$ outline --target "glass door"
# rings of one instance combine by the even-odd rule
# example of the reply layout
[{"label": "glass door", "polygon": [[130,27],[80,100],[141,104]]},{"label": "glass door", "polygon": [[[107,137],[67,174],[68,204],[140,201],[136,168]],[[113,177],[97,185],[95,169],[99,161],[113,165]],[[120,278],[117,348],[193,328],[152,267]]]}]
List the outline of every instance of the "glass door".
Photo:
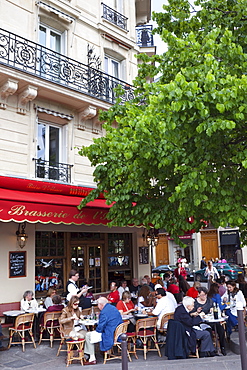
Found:
[{"label": "glass door", "polygon": [[101,269],[102,271],[102,246],[98,244],[92,245],[87,245],[79,244],[71,247],[71,269],[74,269],[78,271],[80,276],[79,278],[78,285],[81,288],[85,281],[92,287],[92,293],[101,292],[102,290],[102,279],[101,281],[103,275]]},{"label": "glass door", "polygon": [[88,281],[90,286],[94,286],[93,287],[94,292],[98,292],[102,291],[101,278],[101,268],[102,264],[101,249],[102,249],[100,245],[89,246],[89,254],[88,258],[89,266],[88,277],[89,277]]}]

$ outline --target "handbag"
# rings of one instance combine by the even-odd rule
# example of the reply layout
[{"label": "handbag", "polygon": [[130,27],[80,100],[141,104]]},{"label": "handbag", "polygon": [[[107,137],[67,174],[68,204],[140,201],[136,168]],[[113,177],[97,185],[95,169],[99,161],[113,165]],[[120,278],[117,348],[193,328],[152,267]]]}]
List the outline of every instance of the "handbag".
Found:
[{"label": "handbag", "polygon": [[90,343],[97,343],[102,341],[102,333],[100,333],[96,331],[92,331],[91,333],[90,331]]}]

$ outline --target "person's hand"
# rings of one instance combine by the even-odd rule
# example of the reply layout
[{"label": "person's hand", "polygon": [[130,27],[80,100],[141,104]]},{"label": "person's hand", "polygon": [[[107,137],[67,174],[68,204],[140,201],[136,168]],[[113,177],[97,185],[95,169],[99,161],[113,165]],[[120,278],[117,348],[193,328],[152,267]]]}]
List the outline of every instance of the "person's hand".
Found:
[{"label": "person's hand", "polygon": [[226,303],[227,301],[227,297],[224,297],[223,299],[223,303]]},{"label": "person's hand", "polygon": [[191,316],[193,317],[197,317],[199,314],[197,311],[195,312],[190,313]]}]

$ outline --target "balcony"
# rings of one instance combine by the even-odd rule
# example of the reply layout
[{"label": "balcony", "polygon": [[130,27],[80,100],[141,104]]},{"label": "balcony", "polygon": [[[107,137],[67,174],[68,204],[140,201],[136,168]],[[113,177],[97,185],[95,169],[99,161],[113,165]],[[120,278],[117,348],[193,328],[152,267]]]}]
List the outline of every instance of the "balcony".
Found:
[{"label": "balcony", "polygon": [[71,182],[71,169],[73,165],[61,163],[56,162],[52,163],[39,158],[40,159],[32,158],[35,162],[35,177],[38,178],[48,179],[53,180],[69,183]]},{"label": "balcony", "polygon": [[52,50],[0,28],[0,64],[4,65],[51,82],[107,102],[114,104],[116,100],[114,89],[120,85],[124,89],[124,93],[121,97],[122,101],[128,101],[134,99],[133,87],[125,82],[94,68],[67,57]]},{"label": "balcony", "polygon": [[103,3],[101,3],[103,6],[103,13],[102,17],[113,24],[122,29],[126,31],[127,31],[127,20],[128,18],[123,15],[110,7]]},{"label": "balcony", "polygon": [[136,41],[137,45],[141,47],[153,47],[154,45],[153,37],[152,33],[153,27],[152,25],[142,25],[136,27]]}]

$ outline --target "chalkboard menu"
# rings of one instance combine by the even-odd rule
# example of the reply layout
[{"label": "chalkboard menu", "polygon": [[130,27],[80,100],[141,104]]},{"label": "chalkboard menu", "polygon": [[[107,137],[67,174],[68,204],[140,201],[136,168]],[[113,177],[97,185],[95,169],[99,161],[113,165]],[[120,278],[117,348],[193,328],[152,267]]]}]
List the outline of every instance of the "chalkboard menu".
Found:
[{"label": "chalkboard menu", "polygon": [[25,277],[26,275],[26,251],[20,251],[16,252],[9,252],[9,277],[12,278],[21,277]]},{"label": "chalkboard menu", "polygon": [[142,264],[148,264],[149,262],[149,248],[147,247],[139,247],[139,263]]}]

